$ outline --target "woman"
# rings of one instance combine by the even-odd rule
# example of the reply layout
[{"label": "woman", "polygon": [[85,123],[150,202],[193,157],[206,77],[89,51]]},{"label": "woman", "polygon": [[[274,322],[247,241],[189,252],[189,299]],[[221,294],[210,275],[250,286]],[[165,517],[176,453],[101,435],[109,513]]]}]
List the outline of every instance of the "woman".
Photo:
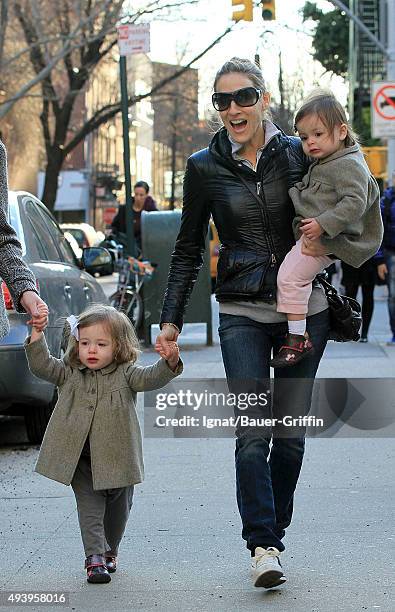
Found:
[{"label": "woman", "polygon": [[[221,244],[215,297],[220,303],[220,344],[229,388],[232,392],[267,393],[269,389],[271,352],[279,350],[287,330],[285,317],[276,312],[276,274],[280,263],[293,244],[292,221],[294,212],[287,189],[302,178],[308,164],[298,138],[287,136],[269,120],[269,96],[260,69],[248,60],[233,58],[218,71],[214,84],[213,103],[224,125],[214,136],[209,147],[192,155],[188,160],[184,182],[184,198],[181,227],[172,258],[161,319],[161,331],[157,340],[165,347],[167,342],[176,340],[182,328],[184,310],[203,258],[208,221],[211,214],[218,231]],[[285,579],[279,559],[280,552],[284,550],[282,539],[291,520],[294,492],[303,460],[305,428],[300,426],[289,434],[286,427],[278,425],[272,431],[257,427],[238,427],[236,433],[236,478],[237,500],[243,526],[242,536],[251,552],[254,585],[269,588],[283,583]],[[283,368],[274,372],[273,417],[280,418],[286,415],[304,416],[309,412],[313,379],[326,344],[328,329],[328,305],[321,289],[315,286],[309,304],[307,329],[315,346],[315,353],[291,368]],[[252,401],[244,415],[271,417],[270,404],[256,407]],[[306,241],[303,252],[313,255],[325,252],[316,240],[313,244]],[[272,435],[272,447],[268,464],[269,444]]]},{"label": "woman", "polygon": [[[3,279],[11,294],[17,312],[28,312],[32,318],[26,323],[30,324],[34,323],[37,328],[45,329],[47,322],[47,314],[39,314],[38,305],[44,303],[38,294],[34,276],[24,262],[21,255],[21,247],[14,230],[8,223],[7,219],[8,209],[8,185],[6,151],[4,145],[0,140],[0,281]],[[2,291],[0,289],[0,338],[6,336],[9,330],[9,325],[6,313]]]},{"label": "woman", "polygon": [[[140,251],[141,249],[141,214],[143,210],[148,212],[158,210],[155,200],[149,195],[149,185],[144,181],[138,181],[134,187],[134,197],[132,198],[133,220],[133,225],[135,240]],[[116,232],[120,232],[126,235],[126,211],[125,206],[120,206],[117,214],[112,221],[112,229]]]}]

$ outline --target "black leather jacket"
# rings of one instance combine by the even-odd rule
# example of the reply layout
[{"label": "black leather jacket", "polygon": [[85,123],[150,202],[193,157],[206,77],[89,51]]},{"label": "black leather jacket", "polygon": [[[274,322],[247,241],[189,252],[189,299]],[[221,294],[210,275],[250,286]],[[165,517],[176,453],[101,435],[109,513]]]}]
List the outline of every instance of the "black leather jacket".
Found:
[{"label": "black leather jacket", "polygon": [[[268,302],[275,302],[276,280],[278,266],[294,243],[292,228],[294,209],[287,190],[306,173],[309,162],[303,151],[299,138],[277,134],[264,149],[256,171],[233,159],[229,140],[224,127],[214,137],[209,147],[194,154],[188,159],[184,182],[184,195],[181,225],[172,257],[160,323],[171,322],[182,328],[184,311],[199,270],[202,265],[209,219],[212,214],[221,242],[217,272],[216,297],[218,301],[261,299]],[[241,175],[248,186],[240,179]]]}]

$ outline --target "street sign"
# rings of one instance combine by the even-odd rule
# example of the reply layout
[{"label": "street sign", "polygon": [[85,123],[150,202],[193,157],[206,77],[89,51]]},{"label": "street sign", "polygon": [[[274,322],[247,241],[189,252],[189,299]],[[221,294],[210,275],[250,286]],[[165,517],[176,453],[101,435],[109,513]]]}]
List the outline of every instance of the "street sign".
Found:
[{"label": "street sign", "polygon": [[126,24],[118,26],[118,42],[120,55],[123,56],[142,53],[148,53],[150,50],[150,23],[145,23],[143,24]]},{"label": "street sign", "polygon": [[371,86],[371,116],[372,138],[390,138],[395,137],[395,82],[373,82]]}]

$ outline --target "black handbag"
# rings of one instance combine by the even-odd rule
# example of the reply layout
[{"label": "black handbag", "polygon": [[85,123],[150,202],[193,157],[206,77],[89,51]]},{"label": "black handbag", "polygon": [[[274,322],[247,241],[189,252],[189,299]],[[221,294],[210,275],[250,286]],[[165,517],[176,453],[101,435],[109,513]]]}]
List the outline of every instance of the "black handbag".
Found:
[{"label": "black handbag", "polygon": [[347,296],[341,295],[337,292],[336,288],[329,283],[323,275],[317,275],[317,279],[323,287],[328,301],[330,318],[330,329],[328,339],[339,342],[356,341],[360,340],[360,330],[362,322],[361,306],[358,301]]}]

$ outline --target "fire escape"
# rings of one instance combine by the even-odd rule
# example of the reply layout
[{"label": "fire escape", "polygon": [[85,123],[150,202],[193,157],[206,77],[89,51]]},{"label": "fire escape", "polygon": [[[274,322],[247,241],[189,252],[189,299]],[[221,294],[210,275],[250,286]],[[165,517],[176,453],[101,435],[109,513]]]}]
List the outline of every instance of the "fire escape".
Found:
[{"label": "fire escape", "polygon": [[[367,38],[358,28],[354,28],[354,51],[355,55],[354,62],[356,79],[354,93],[355,107],[355,113],[360,116],[362,108],[370,105],[370,93],[371,81],[376,80],[381,80],[385,78],[385,67],[384,56],[377,48],[374,43]],[[383,4],[380,0],[353,0],[350,5],[359,17],[368,28],[377,38],[381,39],[380,14]]]}]

